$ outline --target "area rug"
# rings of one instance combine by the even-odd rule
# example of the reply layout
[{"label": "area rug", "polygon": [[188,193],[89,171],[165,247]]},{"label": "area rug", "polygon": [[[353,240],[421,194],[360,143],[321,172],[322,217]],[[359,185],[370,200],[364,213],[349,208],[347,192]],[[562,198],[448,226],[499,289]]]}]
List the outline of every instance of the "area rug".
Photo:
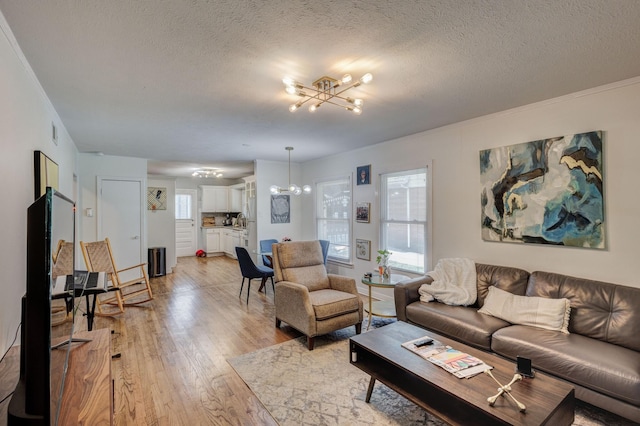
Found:
[{"label": "area rug", "polygon": [[[230,364],[280,425],[442,425],[446,424],[377,381],[369,404],[364,401],[370,377],[348,362],[348,340],[355,332],[350,328],[316,338],[315,350],[307,350],[306,338],[302,337],[228,360]],[[605,425],[631,425],[618,417],[588,405],[577,402],[574,425],[586,426]]]}]

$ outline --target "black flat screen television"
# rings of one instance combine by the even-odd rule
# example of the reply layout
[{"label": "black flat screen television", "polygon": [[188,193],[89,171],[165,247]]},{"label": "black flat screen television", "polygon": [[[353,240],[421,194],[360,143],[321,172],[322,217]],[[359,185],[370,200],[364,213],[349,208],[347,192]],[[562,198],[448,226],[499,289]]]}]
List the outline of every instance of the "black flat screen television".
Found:
[{"label": "black flat screen television", "polygon": [[[76,246],[75,235],[75,202],[47,186],[45,194],[38,198],[27,210],[27,255],[26,292],[22,299],[22,315],[20,357],[20,378],[9,405],[8,412],[8,425],[57,425],[71,345],[64,345],[55,351],[53,363],[51,346],[52,334],[52,290],[55,283],[52,273],[53,266],[53,255],[61,239]],[[76,304],[73,299],[73,292],[62,295],[72,320],[65,330],[70,340],[73,334],[75,309]],[[70,260],[70,271],[75,270],[75,248]]]}]

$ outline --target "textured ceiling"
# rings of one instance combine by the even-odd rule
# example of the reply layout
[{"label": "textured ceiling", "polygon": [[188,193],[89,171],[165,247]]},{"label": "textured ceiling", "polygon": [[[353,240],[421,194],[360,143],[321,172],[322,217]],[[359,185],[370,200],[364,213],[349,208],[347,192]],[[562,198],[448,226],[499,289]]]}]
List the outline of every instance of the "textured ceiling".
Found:
[{"label": "textured ceiling", "polygon": [[[177,160],[169,174],[178,175],[200,164],[226,169],[225,177],[246,173],[253,159],[287,160],[286,145],[294,146],[292,161],[304,161],[341,152],[503,110],[640,75],[640,1],[634,0],[429,0],[306,1],[284,0],[259,1],[227,0],[50,0],[44,1],[0,0],[0,9],[26,57],[80,151],[150,158],[150,172],[158,173]],[[356,78],[369,71],[375,76],[371,84],[355,89],[366,104],[360,117],[327,104],[311,115],[305,108],[292,114],[286,108],[295,100],[284,92],[281,79],[287,75],[307,84],[324,75],[339,77],[348,71]]]}]

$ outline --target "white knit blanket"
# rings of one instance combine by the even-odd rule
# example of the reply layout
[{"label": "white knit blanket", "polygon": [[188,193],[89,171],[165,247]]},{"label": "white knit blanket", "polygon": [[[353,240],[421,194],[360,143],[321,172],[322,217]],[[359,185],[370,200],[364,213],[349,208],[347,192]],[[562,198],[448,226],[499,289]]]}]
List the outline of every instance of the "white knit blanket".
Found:
[{"label": "white knit blanket", "polygon": [[434,270],[425,274],[433,278],[432,284],[424,284],[419,288],[420,300],[423,302],[429,302],[435,300],[450,305],[461,305],[465,306],[474,304],[477,298],[476,270],[474,261],[466,258],[449,258],[439,260]]}]

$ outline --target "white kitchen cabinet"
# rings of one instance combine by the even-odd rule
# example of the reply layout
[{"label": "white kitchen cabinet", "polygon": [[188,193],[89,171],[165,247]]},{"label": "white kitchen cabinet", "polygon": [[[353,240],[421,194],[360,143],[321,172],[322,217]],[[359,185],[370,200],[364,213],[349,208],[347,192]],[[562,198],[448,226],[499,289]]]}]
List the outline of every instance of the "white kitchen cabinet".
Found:
[{"label": "white kitchen cabinet", "polygon": [[242,212],[242,189],[230,188],[229,191],[229,196],[230,212]]},{"label": "white kitchen cabinet", "polygon": [[220,230],[216,229],[207,229],[206,232],[205,237],[206,253],[212,253],[221,252],[221,245]]},{"label": "white kitchen cabinet", "polygon": [[245,197],[248,199],[255,198],[256,196],[256,187],[255,176],[250,176],[246,178],[245,179]]},{"label": "white kitchen cabinet", "polygon": [[202,194],[202,212],[229,212],[229,200],[228,189],[227,187],[209,186],[201,186]]},{"label": "white kitchen cabinet", "polygon": [[242,190],[236,188],[228,187],[210,186],[205,185],[201,186],[202,194],[202,212],[242,212]]},{"label": "white kitchen cabinet", "polygon": [[225,229],[221,231],[222,245],[222,251],[227,255],[233,258],[237,258],[235,247],[238,246],[244,247],[244,235],[243,231],[239,230],[229,229]]},{"label": "white kitchen cabinet", "polygon": [[233,230],[224,230],[223,233],[223,251],[228,255],[235,258],[236,256],[235,251],[235,247],[233,239]]}]

